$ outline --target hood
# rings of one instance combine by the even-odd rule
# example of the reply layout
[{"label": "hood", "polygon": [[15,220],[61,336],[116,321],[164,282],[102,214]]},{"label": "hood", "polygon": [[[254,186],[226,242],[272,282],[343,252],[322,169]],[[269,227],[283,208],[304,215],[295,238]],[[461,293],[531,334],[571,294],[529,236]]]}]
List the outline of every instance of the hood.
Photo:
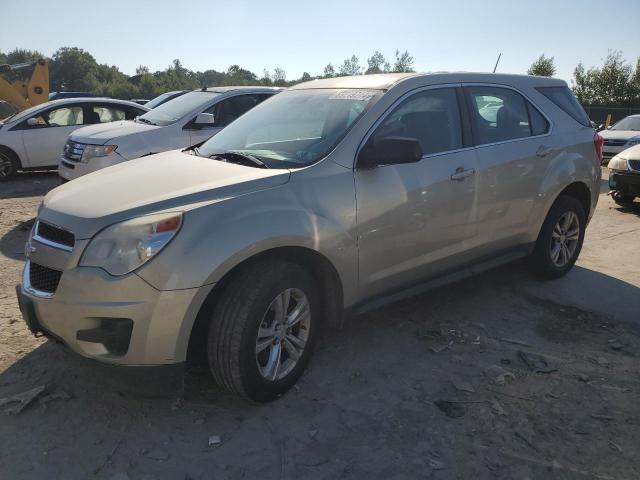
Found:
[{"label": "hood", "polygon": [[598,133],[605,139],[613,139],[628,140],[634,137],[640,137],[640,131],[634,130],[604,130],[599,132]]},{"label": "hood", "polygon": [[99,230],[108,225],[133,217],[168,210],[187,210],[198,206],[281,185],[289,181],[290,171],[285,169],[262,169],[222,162],[177,151],[170,151],[127,162],[86,175],[54,189],[45,196],[39,218],[73,231],[78,239],[90,238]]},{"label": "hood", "polygon": [[125,136],[144,133],[158,129],[163,127],[145,124],[128,120],[130,121],[120,121],[101,124],[97,124],[84,127],[74,131],[70,136],[71,140],[78,142],[99,145],[103,145],[112,139]]}]

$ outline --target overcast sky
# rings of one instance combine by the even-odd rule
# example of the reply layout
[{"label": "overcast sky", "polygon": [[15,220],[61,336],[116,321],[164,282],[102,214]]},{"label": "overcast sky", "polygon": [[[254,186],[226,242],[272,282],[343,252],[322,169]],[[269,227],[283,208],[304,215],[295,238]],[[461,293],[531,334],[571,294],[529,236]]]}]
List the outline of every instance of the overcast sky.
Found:
[{"label": "overcast sky", "polygon": [[356,54],[362,66],[374,51],[379,49],[391,62],[395,49],[408,50],[414,56],[416,71],[491,71],[500,51],[502,55],[498,72],[525,73],[530,64],[542,53],[555,57],[558,77],[570,81],[575,65],[581,60],[587,67],[601,64],[609,49],[620,50],[633,64],[640,55],[640,0],[619,0],[615,2],[547,0],[525,2],[521,0],[455,0],[434,2],[417,0],[319,1],[203,1],[61,0],[57,2],[37,0],[0,0],[0,51],[6,52],[18,47],[38,50],[49,56],[60,46],[77,46],[90,52],[98,62],[116,65],[126,74],[134,74],[138,65],[147,65],[152,71],[165,68],[178,57],[186,68],[225,70],[234,63],[261,75],[263,69],[284,68],[288,79],[299,78],[304,71],[320,75],[326,64],[332,62],[336,70],[346,57]]}]

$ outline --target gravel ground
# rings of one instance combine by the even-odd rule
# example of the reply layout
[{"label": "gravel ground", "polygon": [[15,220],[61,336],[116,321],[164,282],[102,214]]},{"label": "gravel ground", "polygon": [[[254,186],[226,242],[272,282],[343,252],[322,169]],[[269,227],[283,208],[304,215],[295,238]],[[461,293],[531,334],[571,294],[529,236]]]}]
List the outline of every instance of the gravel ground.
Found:
[{"label": "gravel ground", "polygon": [[432,479],[631,479],[640,478],[640,257],[638,251],[640,204],[624,210],[603,193],[576,267],[563,279],[544,283],[533,280],[519,262],[352,319],[342,330],[326,334],[300,383],[284,397],[268,405],[253,405],[217,391],[206,371],[191,369],[184,399],[139,399],[107,387],[93,367],[52,342],[30,336],[19,315],[14,292],[23,262],[22,249],[41,196],[58,182],[53,174],[28,174],[0,187],[0,399],[44,385],[45,391],[17,415],[0,415],[0,478],[129,479],[334,479],[339,478]]}]

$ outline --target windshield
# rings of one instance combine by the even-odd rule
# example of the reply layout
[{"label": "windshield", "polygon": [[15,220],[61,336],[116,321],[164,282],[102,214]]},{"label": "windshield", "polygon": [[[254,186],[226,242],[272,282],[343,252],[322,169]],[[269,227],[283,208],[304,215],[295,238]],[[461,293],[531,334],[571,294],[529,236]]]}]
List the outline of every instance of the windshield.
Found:
[{"label": "windshield", "polygon": [[640,131],[640,117],[631,116],[623,119],[611,127],[611,130],[619,130],[636,131]]},{"label": "windshield", "polygon": [[150,109],[152,109],[156,107],[169,99],[173,98],[178,96],[180,92],[173,91],[171,92],[167,92],[158,96],[151,100],[143,104]]},{"label": "windshield", "polygon": [[210,156],[227,152],[237,152],[250,155],[262,161],[272,168],[295,168],[312,164],[330,152],[367,108],[383,94],[381,90],[359,89],[310,89],[308,90],[292,90],[281,93],[262,103],[235,121],[200,147],[197,153],[203,156]]},{"label": "windshield", "polygon": [[203,107],[219,94],[211,92],[201,91],[193,91],[180,96],[169,101],[153,109],[138,118],[144,123],[148,123],[156,125],[165,126],[173,123],[179,120],[194,110]]}]

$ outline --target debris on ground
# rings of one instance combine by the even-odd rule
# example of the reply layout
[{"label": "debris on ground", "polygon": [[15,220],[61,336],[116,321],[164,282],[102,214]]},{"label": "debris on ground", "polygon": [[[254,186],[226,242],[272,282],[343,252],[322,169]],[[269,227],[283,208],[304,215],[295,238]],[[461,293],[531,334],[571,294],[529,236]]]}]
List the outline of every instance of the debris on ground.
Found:
[{"label": "debris on ground", "polygon": [[56,400],[69,400],[72,398],[71,395],[64,391],[61,390],[56,392],[46,395],[40,398],[40,402],[45,408],[49,402]]},{"label": "debris on ground", "polygon": [[500,366],[496,365],[491,365],[484,370],[485,375],[492,380],[494,384],[499,385],[505,385],[508,380],[515,380],[516,378],[514,374]]},{"label": "debris on ground", "polygon": [[433,346],[429,349],[435,353],[439,353],[449,348],[453,345],[453,341],[450,341],[446,344]]},{"label": "debris on ground", "polygon": [[506,412],[500,403],[495,399],[493,399],[491,403],[491,407],[493,412],[500,416],[506,416],[507,414]]},{"label": "debris on ground", "polygon": [[518,352],[518,356],[523,363],[533,372],[538,373],[552,373],[558,371],[558,368],[554,365],[546,358],[540,354],[527,352],[520,350]]},{"label": "debris on ground", "polygon": [[500,341],[506,343],[527,347],[531,347],[531,344],[528,343],[518,339],[510,338],[506,338],[502,337],[504,338],[499,338]]},{"label": "debris on ground", "polygon": [[454,380],[453,379],[452,383],[455,389],[459,391],[462,391],[470,393],[475,393],[475,389],[469,382]]},{"label": "debris on ground", "polygon": [[45,385],[42,385],[15,395],[3,398],[0,398],[0,407],[10,405],[2,410],[5,415],[17,415],[34,400],[45,391]]},{"label": "debris on ground", "polygon": [[211,447],[217,447],[221,445],[222,444],[222,440],[220,436],[218,435],[213,435],[209,437],[208,442],[208,446]]},{"label": "debris on ground", "polygon": [[608,343],[610,348],[617,351],[622,349],[623,347],[622,343],[618,340],[616,339],[612,339],[608,341]]},{"label": "debris on ground", "polygon": [[427,463],[428,463],[429,468],[433,470],[441,470],[445,468],[445,467],[444,463],[439,460],[433,458],[429,458]]},{"label": "debris on ground", "polygon": [[450,418],[459,418],[465,415],[466,411],[462,404],[449,401],[442,400],[433,401],[435,405]]}]

